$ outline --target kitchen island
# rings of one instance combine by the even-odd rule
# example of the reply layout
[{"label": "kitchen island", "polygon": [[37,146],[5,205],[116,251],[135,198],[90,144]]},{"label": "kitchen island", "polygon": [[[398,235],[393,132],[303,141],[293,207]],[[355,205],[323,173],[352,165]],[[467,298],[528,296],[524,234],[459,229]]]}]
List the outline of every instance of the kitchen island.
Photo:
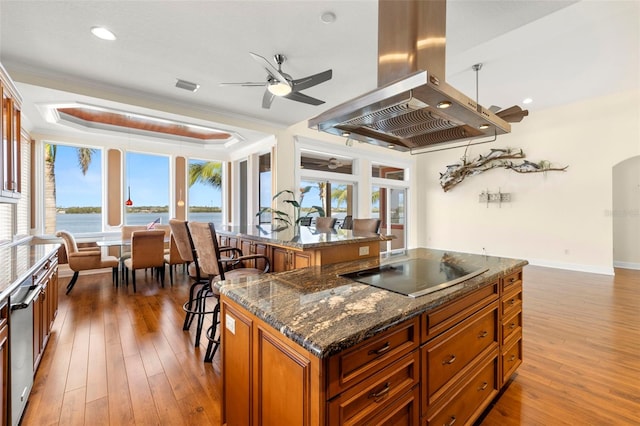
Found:
[{"label": "kitchen island", "polygon": [[[318,425],[395,423],[400,424],[465,424],[477,418],[509,379],[522,360],[522,267],[528,263],[522,260],[414,248],[402,254],[308,268],[250,279],[220,283],[223,380],[223,417],[226,425],[273,424]],[[341,274],[420,259],[444,259],[450,264],[469,265],[486,269],[482,274],[426,295],[414,298],[344,278]]]},{"label": "kitchen island", "polygon": [[[307,226],[288,227],[283,229],[277,229],[265,224],[251,227],[247,226],[227,226],[215,227],[222,246],[229,246],[241,249],[244,254],[264,254],[271,260],[271,271],[279,272],[312,266],[318,266],[358,259],[378,259],[380,251],[380,244],[394,237],[370,233],[360,233],[349,230],[329,228],[324,229]],[[258,265],[259,269],[264,265]]]}]

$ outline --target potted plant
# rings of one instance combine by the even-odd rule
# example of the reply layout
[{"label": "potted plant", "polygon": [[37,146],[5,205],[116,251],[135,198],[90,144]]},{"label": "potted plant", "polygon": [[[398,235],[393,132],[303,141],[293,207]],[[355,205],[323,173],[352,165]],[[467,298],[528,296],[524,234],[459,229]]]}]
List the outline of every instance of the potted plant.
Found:
[{"label": "potted plant", "polygon": [[[309,217],[312,213],[317,213],[321,216],[325,216],[325,212],[323,206],[313,206],[308,210],[304,216],[301,216],[301,205],[295,198],[295,194],[290,190],[282,190],[273,196],[271,200],[275,200],[281,196],[287,196],[288,198],[281,201],[288,204],[293,207],[293,218],[287,212],[269,207],[262,207],[256,216],[266,213],[271,213],[273,222],[276,226],[274,230],[286,229],[287,227],[292,225],[299,226],[300,220],[304,217]],[[302,194],[309,191],[310,187],[308,187],[301,190]]]}]

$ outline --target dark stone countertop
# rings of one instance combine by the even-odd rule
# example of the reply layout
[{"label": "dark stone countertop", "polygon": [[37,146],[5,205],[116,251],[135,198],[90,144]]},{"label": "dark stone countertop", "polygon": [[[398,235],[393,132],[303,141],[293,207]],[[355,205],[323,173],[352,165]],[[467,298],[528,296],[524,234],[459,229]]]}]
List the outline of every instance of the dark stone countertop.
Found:
[{"label": "dark stone countertop", "polygon": [[[528,262],[524,260],[470,254],[421,248],[409,250],[399,255],[383,256],[381,260],[375,259],[347,262],[221,282],[216,284],[222,295],[234,301],[319,358],[324,358],[344,350],[397,324],[421,314],[484,286],[525,266]],[[476,266],[489,268],[487,272],[447,288],[422,296],[414,298],[360,283],[337,275],[369,268],[383,264],[418,258],[440,259],[446,254],[449,262],[467,263]]]},{"label": "dark stone countertop", "polygon": [[363,242],[378,241],[384,241],[392,238],[373,233],[357,233],[350,230],[338,229],[324,229],[307,226],[291,227],[279,230],[272,229],[271,225],[261,225],[250,227],[228,226],[216,227],[216,233],[220,235],[242,237],[272,245],[275,245],[297,249],[312,249],[343,244],[351,244]]},{"label": "dark stone countertop", "polygon": [[46,259],[59,249],[60,244],[32,244],[28,241],[23,243],[15,245],[9,245],[0,247],[0,301],[6,299],[17,286],[34,272],[43,264]]}]

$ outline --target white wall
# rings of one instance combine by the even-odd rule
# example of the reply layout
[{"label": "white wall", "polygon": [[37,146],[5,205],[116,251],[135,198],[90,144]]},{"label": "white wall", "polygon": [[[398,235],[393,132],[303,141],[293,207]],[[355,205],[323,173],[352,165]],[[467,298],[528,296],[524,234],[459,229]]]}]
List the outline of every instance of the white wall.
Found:
[{"label": "white wall", "polygon": [[[469,178],[446,193],[440,188],[438,179],[445,166],[459,161],[465,150],[459,149],[421,155],[418,161],[418,210],[424,219],[418,229],[418,244],[428,247],[527,259],[532,264],[609,274],[613,273],[612,189],[612,169],[615,164],[640,153],[640,92],[615,95],[533,113],[522,122],[513,124],[511,134],[499,137],[496,142],[470,147],[467,156],[471,158],[488,152],[490,148],[522,148],[530,161],[550,160],[554,165],[570,165],[566,172],[537,173],[524,175],[500,168]],[[478,201],[479,194],[486,189],[511,193],[512,201],[499,207],[495,204],[486,205]]]},{"label": "white wall", "polygon": [[613,206],[611,213],[613,224],[613,251],[614,265],[634,269],[640,269],[640,156],[636,156],[620,163],[613,168]]}]

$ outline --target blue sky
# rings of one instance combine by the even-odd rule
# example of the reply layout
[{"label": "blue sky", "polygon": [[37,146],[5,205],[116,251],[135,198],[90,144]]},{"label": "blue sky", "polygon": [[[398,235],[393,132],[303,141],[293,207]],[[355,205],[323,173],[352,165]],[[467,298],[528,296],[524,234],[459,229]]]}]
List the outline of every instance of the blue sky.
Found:
[{"label": "blue sky", "polygon": [[[101,205],[102,157],[102,151],[97,149],[93,156],[91,164],[86,175],[83,175],[77,161],[77,153],[76,148],[62,145],[58,145],[56,156],[55,170],[56,176],[56,201],[57,207],[85,207]],[[125,173],[125,182],[129,181],[131,189],[131,198],[135,206],[156,206],[169,205],[169,157],[127,152],[128,169]],[[196,184],[189,189],[189,205],[194,206],[221,206],[221,191],[201,184]],[[123,203],[127,197],[126,188]]]}]

